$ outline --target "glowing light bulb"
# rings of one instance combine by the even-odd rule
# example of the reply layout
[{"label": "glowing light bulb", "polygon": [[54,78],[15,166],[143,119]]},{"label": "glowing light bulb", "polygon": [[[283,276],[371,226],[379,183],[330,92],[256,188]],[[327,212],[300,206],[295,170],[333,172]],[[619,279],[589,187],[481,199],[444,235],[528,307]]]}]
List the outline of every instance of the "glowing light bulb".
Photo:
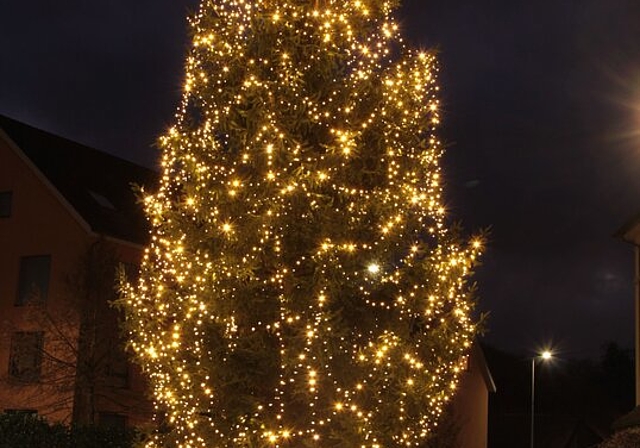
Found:
[{"label": "glowing light bulb", "polygon": [[380,269],[380,266],[376,263],[371,263],[367,268],[368,272],[372,274],[376,274],[379,273]]}]

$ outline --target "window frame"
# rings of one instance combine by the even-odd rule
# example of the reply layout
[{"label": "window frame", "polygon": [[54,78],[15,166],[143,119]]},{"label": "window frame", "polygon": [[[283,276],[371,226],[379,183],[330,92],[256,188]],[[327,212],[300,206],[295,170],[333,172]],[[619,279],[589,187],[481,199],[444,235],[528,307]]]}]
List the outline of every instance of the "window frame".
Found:
[{"label": "window frame", "polygon": [[8,408],[3,411],[5,414],[14,415],[32,416],[36,416],[39,414],[38,413],[37,409],[25,408]]},{"label": "window frame", "polygon": [[[45,254],[41,255],[20,256],[18,277],[18,281],[14,306],[41,305],[47,302],[51,280],[52,258],[51,254]],[[43,266],[32,265],[28,267],[27,263],[31,261],[38,261],[42,261],[46,260],[46,272],[38,272]],[[29,291],[35,283],[37,290],[37,296]],[[30,282],[28,276],[35,277],[35,281]],[[42,278],[38,278],[41,274],[45,274]]]},{"label": "window frame", "polygon": [[106,376],[109,378],[109,382],[113,387],[121,389],[128,389],[130,386],[130,366],[127,354],[124,348],[124,344],[120,342],[120,338],[116,337],[109,345],[109,351],[106,357],[106,362],[104,371]]},{"label": "window frame", "polygon": [[[38,382],[41,378],[44,355],[44,331],[17,331],[12,333],[9,358],[8,369],[9,377],[13,380],[28,383]],[[20,360],[20,350],[27,349]],[[26,337],[34,337],[34,341],[25,341]],[[27,344],[27,342],[35,342],[35,346],[31,344]],[[20,341],[21,337],[24,340]]]},{"label": "window frame", "polygon": [[13,206],[13,190],[4,190],[0,192],[0,219],[5,218],[9,218],[12,216]]},{"label": "window frame", "polygon": [[103,427],[108,428],[119,430],[124,430],[128,427],[129,419],[127,415],[115,412],[100,411],[102,412],[98,412],[98,425]]}]

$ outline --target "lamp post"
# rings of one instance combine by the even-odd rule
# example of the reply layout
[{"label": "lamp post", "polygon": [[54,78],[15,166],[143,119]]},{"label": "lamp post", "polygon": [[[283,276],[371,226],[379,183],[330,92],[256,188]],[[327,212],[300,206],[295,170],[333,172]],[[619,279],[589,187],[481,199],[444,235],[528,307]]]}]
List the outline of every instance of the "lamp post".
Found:
[{"label": "lamp post", "polygon": [[552,352],[546,350],[538,355],[533,357],[531,361],[531,425],[530,444],[530,448],[534,448],[534,441],[535,401],[535,363],[537,358],[539,358],[543,361],[546,361],[552,358]]}]

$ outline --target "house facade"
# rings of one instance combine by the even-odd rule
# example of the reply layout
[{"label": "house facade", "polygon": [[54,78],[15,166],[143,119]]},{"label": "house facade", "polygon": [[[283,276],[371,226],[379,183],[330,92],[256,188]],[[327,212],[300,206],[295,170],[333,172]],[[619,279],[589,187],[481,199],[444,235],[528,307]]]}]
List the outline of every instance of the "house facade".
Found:
[{"label": "house facade", "polygon": [[635,351],[635,408],[628,414],[624,416],[614,423],[614,429],[618,430],[630,427],[636,427],[640,426],[640,215],[632,218],[615,233],[615,236],[633,245],[634,255],[634,317],[635,335],[634,339]]},{"label": "house facade", "polygon": [[455,447],[463,448],[487,448],[488,436],[489,402],[490,394],[496,392],[496,387],[486,361],[480,344],[476,341],[468,357],[467,370],[463,373],[458,391],[453,403],[453,422],[460,427]]},{"label": "house facade", "polygon": [[115,425],[135,425],[149,420],[152,406],[144,397],[144,383],[140,374],[127,361],[117,325],[118,312],[108,304],[116,297],[116,265],[137,266],[145,236],[144,219],[137,206],[130,183],[151,184],[156,176],[151,171],[4,117],[0,116],[0,411],[38,413],[53,421]]}]

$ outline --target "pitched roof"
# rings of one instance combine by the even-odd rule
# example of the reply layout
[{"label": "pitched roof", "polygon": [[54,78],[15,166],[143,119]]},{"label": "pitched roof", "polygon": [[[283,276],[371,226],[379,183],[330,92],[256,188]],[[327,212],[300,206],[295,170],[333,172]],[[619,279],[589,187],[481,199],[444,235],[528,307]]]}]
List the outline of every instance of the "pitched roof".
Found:
[{"label": "pitched roof", "polygon": [[476,338],[475,342],[472,348],[472,353],[476,358],[484,381],[488,391],[494,393],[497,391],[496,385],[492,375],[484,353],[481,342]]},{"label": "pitched roof", "polygon": [[141,206],[137,201],[133,186],[138,185],[150,189],[154,189],[159,177],[154,171],[56,135],[46,132],[4,116],[0,115],[0,128],[46,178],[94,232],[142,245],[147,241],[148,227]]}]

